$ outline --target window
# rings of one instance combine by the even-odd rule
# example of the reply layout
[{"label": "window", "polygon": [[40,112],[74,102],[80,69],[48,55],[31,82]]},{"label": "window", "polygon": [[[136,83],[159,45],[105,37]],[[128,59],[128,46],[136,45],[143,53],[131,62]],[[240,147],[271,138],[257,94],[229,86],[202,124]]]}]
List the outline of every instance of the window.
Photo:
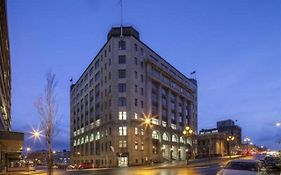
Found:
[{"label": "window", "polygon": [[144,53],[143,48],[141,48],[141,54],[143,57]]},{"label": "window", "polygon": [[95,71],[99,66],[99,60],[97,60],[95,64]]},{"label": "window", "polygon": [[135,120],[136,119],[138,119],[138,114],[136,112],[134,115]]},{"label": "window", "polygon": [[109,52],[111,52],[111,46],[110,44],[108,50],[109,48]]},{"label": "window", "polygon": [[126,98],[124,97],[119,97],[118,100],[118,106],[126,106]]},{"label": "window", "polygon": [[126,56],[124,55],[119,55],[119,60],[118,58],[119,64],[126,64]]},{"label": "window", "polygon": [[126,84],[124,83],[120,83],[119,82],[118,87],[119,92],[126,92]]},{"label": "window", "polygon": [[144,103],[145,102],[141,101],[141,108],[144,108]]},{"label": "window", "polygon": [[135,93],[137,93],[138,89],[137,91],[138,88],[136,84],[135,87]]},{"label": "window", "polygon": [[176,135],[172,135],[172,142],[178,142],[178,139]]},{"label": "window", "polygon": [[127,141],[121,141],[123,140],[119,141],[119,148],[126,148],[127,146]]},{"label": "window", "polygon": [[127,119],[126,114],[126,112],[119,112],[119,120],[126,120]]},{"label": "window", "polygon": [[122,126],[124,127],[119,127],[119,136],[126,136],[127,134],[127,127]]},{"label": "window", "polygon": [[141,88],[141,93],[142,97],[144,94],[144,90],[145,89]]},{"label": "window", "polygon": [[144,150],[144,144],[145,143],[141,142],[141,150]]},{"label": "window", "polygon": [[139,64],[138,63],[137,57],[133,58],[135,59],[135,65]]},{"label": "window", "polygon": [[152,134],[152,139],[157,139],[158,140],[159,139],[159,135],[158,135],[157,131],[153,131]]},{"label": "window", "polygon": [[135,79],[139,78],[138,77],[137,71],[135,71]]},{"label": "window", "polygon": [[169,140],[168,136],[165,132],[162,137],[163,140],[165,141],[169,141]]},{"label": "window", "polygon": [[94,139],[94,134],[91,134],[90,138],[90,142],[92,142]]},{"label": "window", "polygon": [[96,134],[95,140],[99,140],[100,138],[100,134],[99,130]]},{"label": "window", "polygon": [[135,99],[135,106],[138,106],[138,99]]},{"label": "window", "polygon": [[141,135],[144,135],[144,131],[145,130],[141,129]]},{"label": "window", "polygon": [[138,133],[138,128],[135,128],[135,135],[139,134]]},{"label": "window", "polygon": [[126,78],[126,70],[125,69],[122,69],[118,70],[119,79],[120,78]]},{"label": "window", "polygon": [[138,49],[138,48],[137,44],[134,44],[134,48],[136,52]]},{"label": "window", "polygon": [[85,143],[88,143],[89,141],[89,137],[87,135],[85,138]]},{"label": "window", "polygon": [[126,42],[122,40],[118,42],[118,46],[119,50],[125,50],[126,48]]},{"label": "window", "polygon": [[97,72],[95,75],[95,81],[98,81],[100,77],[100,72]]},{"label": "window", "polygon": [[139,149],[138,148],[138,141],[135,141],[135,150]]}]

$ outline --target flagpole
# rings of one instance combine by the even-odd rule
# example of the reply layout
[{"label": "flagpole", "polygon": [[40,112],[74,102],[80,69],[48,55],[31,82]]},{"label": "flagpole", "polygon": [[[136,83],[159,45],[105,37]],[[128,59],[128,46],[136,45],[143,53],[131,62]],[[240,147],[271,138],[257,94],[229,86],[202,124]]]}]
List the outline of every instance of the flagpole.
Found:
[{"label": "flagpole", "polygon": [[123,2],[124,1],[120,0],[120,18],[121,22],[120,20],[121,24],[120,29],[121,27],[121,35],[120,36],[122,39],[123,35]]}]

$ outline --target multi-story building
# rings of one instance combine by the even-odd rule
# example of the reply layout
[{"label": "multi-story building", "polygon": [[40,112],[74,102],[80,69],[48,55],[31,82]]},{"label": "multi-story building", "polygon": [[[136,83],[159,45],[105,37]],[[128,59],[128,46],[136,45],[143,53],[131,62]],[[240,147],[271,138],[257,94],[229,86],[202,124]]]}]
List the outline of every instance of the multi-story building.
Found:
[{"label": "multi-story building", "polygon": [[198,136],[197,137],[197,144],[198,157],[207,157],[222,156],[227,155],[229,151],[228,148],[227,135],[224,133],[219,133],[217,129],[210,129],[206,130],[202,130],[200,131]]},{"label": "multi-story building", "polygon": [[242,131],[240,126],[236,125],[234,121],[229,119],[229,120],[218,121],[217,124],[217,126],[218,132],[222,133],[226,133],[227,134],[235,137],[235,142],[240,145],[242,140]]},{"label": "multi-story building", "polygon": [[188,125],[197,133],[197,84],[196,80],[188,78],[180,72],[140,40],[139,33],[132,27],[123,27],[121,32],[121,27],[117,27],[111,29],[107,36],[107,41],[102,48],[76,82],[71,85],[70,96],[70,113],[71,131],[70,135],[71,153],[71,163],[92,162],[96,167],[140,165],[151,162],[160,162],[164,160],[185,160],[188,149],[187,148],[193,144],[190,138],[186,138],[183,134],[183,128]]},{"label": "multi-story building", "polygon": [[11,161],[16,159],[20,155],[22,147],[23,139],[23,133],[11,132],[11,72],[10,59],[8,29],[7,25],[6,4],[6,0],[0,0],[0,173],[7,170]]}]

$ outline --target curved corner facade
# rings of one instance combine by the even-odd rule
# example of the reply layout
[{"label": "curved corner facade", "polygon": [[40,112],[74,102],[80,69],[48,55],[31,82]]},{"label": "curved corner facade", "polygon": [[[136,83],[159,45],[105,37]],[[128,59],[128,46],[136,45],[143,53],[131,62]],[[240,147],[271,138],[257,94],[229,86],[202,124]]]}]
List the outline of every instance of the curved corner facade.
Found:
[{"label": "curved corner facade", "polygon": [[139,38],[139,34],[133,27],[123,27],[123,37],[120,37],[120,27],[118,28],[112,28],[108,35],[108,40],[81,76],[76,83],[72,84],[70,89],[70,118],[71,128],[70,133],[71,155],[71,164],[86,162],[93,163],[95,167],[108,167],[142,165],[151,162],[162,162],[168,160],[185,160],[187,156],[192,156],[196,150],[193,146],[193,138],[183,136],[183,130],[187,125],[197,133],[197,87],[196,80],[190,79],[186,77],[142,42]]}]

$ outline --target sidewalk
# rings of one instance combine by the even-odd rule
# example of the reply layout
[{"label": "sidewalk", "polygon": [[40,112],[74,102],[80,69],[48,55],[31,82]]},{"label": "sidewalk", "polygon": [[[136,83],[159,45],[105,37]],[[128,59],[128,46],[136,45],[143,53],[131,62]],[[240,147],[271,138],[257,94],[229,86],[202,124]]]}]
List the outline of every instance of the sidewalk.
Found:
[{"label": "sidewalk", "polygon": [[38,170],[34,171],[28,171],[30,172],[26,171],[16,171],[12,172],[0,173],[0,175],[26,175],[31,174],[29,175],[34,174],[34,175],[38,174],[42,174],[46,172],[47,171],[41,170]]}]

